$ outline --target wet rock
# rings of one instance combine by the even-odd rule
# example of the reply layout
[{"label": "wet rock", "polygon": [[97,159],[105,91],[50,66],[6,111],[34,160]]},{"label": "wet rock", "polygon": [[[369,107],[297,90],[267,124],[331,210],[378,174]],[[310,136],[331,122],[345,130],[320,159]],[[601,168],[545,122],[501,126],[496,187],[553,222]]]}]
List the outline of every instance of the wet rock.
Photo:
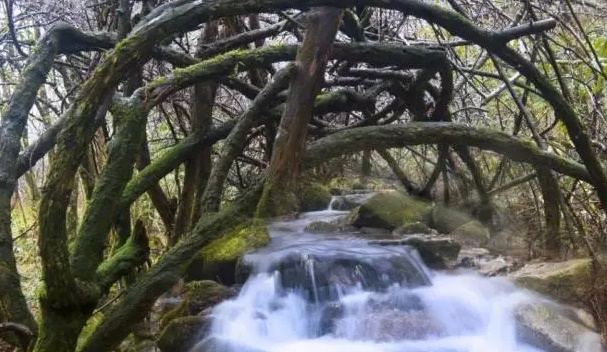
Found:
[{"label": "wet rock", "polygon": [[363,227],[382,228],[392,230],[400,226],[404,223],[417,222],[427,222],[430,211],[430,204],[416,199],[397,191],[388,191],[374,194],[361,205],[353,210],[349,217],[349,224],[359,228]]},{"label": "wet rock", "polygon": [[267,245],[270,241],[270,237],[267,228],[263,222],[253,221],[242,225],[237,228],[231,233],[211,243],[198,252],[188,267],[186,273],[186,280],[217,280],[227,285],[231,285],[236,283],[236,267],[238,263],[245,254],[253,250]]},{"label": "wet rock", "polygon": [[467,268],[476,270],[480,274],[486,276],[494,276],[507,274],[519,268],[519,260],[509,256],[493,255],[486,248],[465,248],[467,249],[462,249],[458,257],[455,267],[460,268]]},{"label": "wet rock", "polygon": [[329,188],[318,183],[309,183],[299,187],[295,193],[299,201],[299,207],[300,212],[305,212],[323,210],[327,209],[331,200],[332,196]]},{"label": "wet rock", "polygon": [[172,320],[162,331],[158,339],[157,344],[158,348],[163,352],[180,352],[189,351],[208,330],[210,326],[210,318],[205,316],[187,316]]},{"label": "wet rock", "polygon": [[478,264],[478,268],[477,270],[479,274],[490,277],[495,276],[508,274],[514,270],[518,267],[518,261],[511,257],[498,256],[492,259],[485,260],[481,260]]},{"label": "wet rock", "polygon": [[235,289],[227,287],[216,282],[207,280],[195,281],[185,284],[184,288],[183,297],[179,305],[178,305],[163,315],[161,322],[161,328],[168,325],[174,319],[185,316],[197,315],[203,311],[216,305],[227,299],[234,297],[237,293]]},{"label": "wet rock", "polygon": [[492,259],[492,256],[489,250],[484,248],[463,248],[459,253],[457,260],[456,267],[465,268],[478,268],[479,262],[484,259]]},{"label": "wet rock", "polygon": [[312,233],[328,233],[337,232],[340,230],[340,226],[334,223],[323,221],[314,221],[307,225],[304,229],[304,231]]},{"label": "wet rock", "polygon": [[443,269],[452,267],[455,265],[461,245],[452,239],[446,236],[436,235],[403,235],[398,239],[369,241],[373,244],[394,246],[397,245],[407,245],[416,248],[422,259],[428,267],[435,269]]},{"label": "wet rock", "polygon": [[583,325],[569,318],[558,305],[546,302],[536,302],[520,305],[515,312],[515,317],[517,321],[517,335],[520,340],[546,351],[557,352],[598,352],[602,351],[600,335]]},{"label": "wet rock", "polygon": [[393,239],[394,237],[391,231],[383,228],[361,227],[356,232],[357,237],[361,237],[367,239],[373,240],[386,239]]},{"label": "wet rock", "polygon": [[399,237],[402,235],[425,234],[430,235],[439,235],[438,231],[435,230],[429,227],[425,224],[421,222],[413,222],[411,223],[407,223],[400,227],[394,230],[393,233],[395,237]]},{"label": "wet rock", "polygon": [[409,340],[419,340],[427,338],[431,336],[440,336],[444,334],[440,325],[430,316],[425,311],[419,310],[409,310],[405,311],[392,309],[379,309],[365,312],[363,317],[358,316],[356,320],[346,317],[337,321],[334,328],[334,334],[338,337],[363,340],[371,340],[381,342],[395,341],[404,339]]},{"label": "wet rock", "polygon": [[593,288],[593,267],[592,260],[588,258],[576,259],[563,262],[552,262],[528,264],[519,270],[508,276],[521,286],[535,291],[564,303],[570,304],[581,307],[590,295]]},{"label": "wet rock", "polygon": [[248,346],[241,345],[234,341],[217,337],[211,337],[201,341],[194,346],[191,350],[183,350],[181,351],[198,352],[231,352],[235,351],[242,352],[265,352],[262,350],[258,349]]},{"label": "wet rock", "polygon": [[456,241],[465,247],[481,247],[487,244],[490,238],[489,232],[487,228],[478,221],[474,220],[466,223],[458,227],[448,234]]},{"label": "wet rock", "polygon": [[405,255],[400,251],[395,251],[394,254],[381,256],[371,255],[367,257],[351,256],[346,252],[338,253],[321,253],[307,254],[295,253],[287,255],[279,262],[269,268],[269,272],[279,271],[282,288],[289,290],[298,290],[311,302],[325,302],[337,300],[343,290],[359,286],[367,290],[383,291],[396,283],[406,287],[416,287],[430,284],[430,280],[412,257]]},{"label": "wet rock", "polygon": [[353,194],[346,194],[338,196],[334,196],[331,200],[330,209],[335,210],[342,211],[346,211],[351,210],[362,204],[370,198],[374,193],[355,193]]}]

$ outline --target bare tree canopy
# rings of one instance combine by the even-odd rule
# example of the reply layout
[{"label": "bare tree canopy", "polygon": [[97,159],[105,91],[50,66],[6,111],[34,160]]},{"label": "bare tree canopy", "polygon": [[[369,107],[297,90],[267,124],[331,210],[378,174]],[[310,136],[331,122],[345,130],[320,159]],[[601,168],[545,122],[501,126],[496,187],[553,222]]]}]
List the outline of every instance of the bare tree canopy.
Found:
[{"label": "bare tree canopy", "polygon": [[[517,195],[514,211],[540,233],[537,255],[556,259],[578,251],[595,258],[605,250],[607,215],[607,130],[604,99],[607,49],[607,5],[600,1],[354,0],[146,0],[77,1],[5,0],[0,8],[0,108],[0,328],[0,337],[18,347],[39,352],[102,352],[116,349],[149,313],[156,299],[183,278],[189,262],[202,248],[246,222],[298,211],[286,205],[296,189],[309,179],[322,183],[338,176],[357,174],[389,177],[414,196],[444,203],[478,202],[488,222],[497,203],[505,207],[508,191]],[[26,238],[37,246],[38,288],[26,287],[19,273],[18,248]],[[26,228],[17,219],[17,204],[33,211]]]}]

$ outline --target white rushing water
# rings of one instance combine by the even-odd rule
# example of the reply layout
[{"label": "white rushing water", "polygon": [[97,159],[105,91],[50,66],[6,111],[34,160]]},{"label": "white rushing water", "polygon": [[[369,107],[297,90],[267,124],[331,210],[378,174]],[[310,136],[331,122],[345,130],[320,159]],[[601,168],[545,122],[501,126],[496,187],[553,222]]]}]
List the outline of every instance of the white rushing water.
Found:
[{"label": "white rushing water", "polygon": [[[270,247],[248,258],[253,264],[253,272],[238,296],[217,306],[213,312],[213,321],[209,334],[191,351],[234,352],[530,352],[539,350],[517,341],[516,328],[513,311],[519,304],[535,298],[504,279],[481,277],[472,273],[442,274],[428,270],[410,248],[373,246],[353,238],[304,233],[304,225],[312,221],[332,219],[345,213],[325,211],[307,214],[295,221],[275,222],[269,226],[274,239]],[[404,278],[393,273],[401,267],[410,272]],[[300,271],[286,269],[297,268],[298,259],[302,263]],[[289,267],[287,258],[296,258]],[[369,278],[378,278],[377,282],[369,282]]]}]

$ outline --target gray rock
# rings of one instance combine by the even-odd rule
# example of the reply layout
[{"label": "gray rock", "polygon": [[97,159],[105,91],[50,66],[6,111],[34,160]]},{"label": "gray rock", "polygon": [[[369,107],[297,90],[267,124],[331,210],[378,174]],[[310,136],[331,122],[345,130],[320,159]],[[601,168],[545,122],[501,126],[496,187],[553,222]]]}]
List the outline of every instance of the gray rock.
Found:
[{"label": "gray rock", "polygon": [[386,245],[408,245],[416,248],[427,266],[436,269],[441,269],[453,267],[457,260],[461,245],[449,237],[441,235],[433,235],[416,234],[412,235],[402,235],[400,239],[377,240],[369,242],[373,244]]},{"label": "gray rock", "polygon": [[471,221],[476,220],[471,215],[464,211],[444,206],[445,205],[437,205],[432,209],[431,216],[431,221],[430,226],[435,229],[440,233],[446,234],[450,233],[459,227]]},{"label": "gray rock", "polygon": [[461,250],[457,260],[456,267],[461,268],[468,268],[473,269],[482,275],[487,276],[494,276],[507,274],[513,271],[519,267],[519,262],[514,258],[509,256],[493,255],[486,248],[466,248]]},{"label": "gray rock", "polygon": [[[262,350],[251,347],[241,345],[233,341],[227,339],[216,337],[210,337],[203,340],[196,344],[189,352],[231,352],[235,351],[244,352],[265,352]],[[180,352],[189,351],[187,350],[182,350]]]},{"label": "gray rock", "polygon": [[356,193],[352,194],[348,194],[336,196],[332,197],[330,205],[330,209],[334,210],[343,211],[351,210],[362,204],[370,198],[375,193]]},{"label": "gray rock", "polygon": [[340,230],[340,226],[336,224],[328,222],[322,221],[314,221],[309,224],[305,227],[304,231],[312,233],[326,233],[337,232]]},{"label": "gray rock", "polygon": [[515,310],[515,317],[517,321],[517,333],[520,340],[530,345],[552,352],[598,352],[602,351],[600,335],[586,326],[568,317],[562,307],[554,303],[544,302],[539,302],[527,303],[520,306]]},{"label": "gray rock", "polygon": [[474,220],[466,223],[458,227],[448,234],[449,236],[459,243],[465,247],[482,247],[486,245],[490,239],[490,235],[488,229],[478,221]]},{"label": "gray rock", "polygon": [[393,233],[395,237],[399,237],[403,235],[419,234],[438,235],[438,231],[435,230],[429,227],[425,224],[421,222],[413,222],[411,223],[407,223],[400,227],[394,230]]}]

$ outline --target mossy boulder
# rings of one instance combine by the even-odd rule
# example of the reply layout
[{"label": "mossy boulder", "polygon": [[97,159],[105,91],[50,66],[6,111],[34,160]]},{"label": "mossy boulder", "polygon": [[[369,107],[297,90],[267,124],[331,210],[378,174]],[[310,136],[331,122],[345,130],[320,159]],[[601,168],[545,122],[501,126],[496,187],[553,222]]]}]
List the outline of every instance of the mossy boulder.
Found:
[{"label": "mossy boulder", "polygon": [[472,216],[463,210],[447,207],[443,205],[436,205],[431,212],[431,220],[430,227],[436,229],[439,233],[448,234],[463,225],[471,221],[475,220]]},{"label": "mossy boulder", "polygon": [[308,183],[299,187],[295,193],[299,201],[299,211],[303,212],[323,210],[326,210],[331,200],[332,195],[328,187],[318,183]]},{"label": "mossy boulder", "polygon": [[[580,307],[584,307],[584,303],[588,301],[594,287],[593,278],[594,268],[591,258],[583,258],[562,262],[540,263],[527,264],[519,270],[509,276],[519,285],[535,291],[564,303]],[[604,259],[603,265],[607,264]]]},{"label": "mossy boulder", "polygon": [[463,224],[452,231],[449,235],[452,238],[463,246],[470,247],[481,247],[485,246],[488,242],[490,238],[489,230],[481,223],[478,221],[474,220]]},{"label": "mossy boulder", "polygon": [[266,183],[260,200],[259,200],[255,216],[257,218],[273,218],[280,217],[297,213],[300,208],[300,202],[296,194],[291,189],[291,187],[277,187],[270,184]]},{"label": "mossy boulder", "polygon": [[180,304],[163,315],[161,322],[161,328],[165,326],[174,319],[185,316],[196,315],[218,304],[227,299],[234,297],[237,291],[211,280],[202,280],[189,282],[184,287],[183,299]]},{"label": "mossy boulder", "polygon": [[365,227],[372,227],[393,230],[405,223],[418,222],[427,223],[431,207],[429,203],[419,200],[398,191],[387,191],[377,193],[368,198],[363,204],[353,210],[349,217],[349,224],[358,228]]},{"label": "mossy boulder", "polygon": [[259,220],[254,220],[238,227],[233,231],[219,239],[212,242],[199,251],[188,267],[186,273],[186,277],[189,281],[196,280],[215,280],[227,285],[231,285],[235,283],[235,272],[236,266],[240,259],[247,253],[261,247],[267,245],[270,241],[269,233],[264,223]]},{"label": "mossy boulder", "polygon": [[158,348],[163,352],[180,352],[189,351],[192,347],[196,345],[199,340],[208,330],[210,326],[210,318],[206,316],[187,316],[173,319],[162,331],[157,341]]},{"label": "mossy boulder", "polygon": [[438,235],[437,231],[431,228],[425,224],[421,222],[417,221],[417,222],[406,223],[402,226],[394,230],[393,234],[397,237],[404,235],[422,234],[433,235]]}]

